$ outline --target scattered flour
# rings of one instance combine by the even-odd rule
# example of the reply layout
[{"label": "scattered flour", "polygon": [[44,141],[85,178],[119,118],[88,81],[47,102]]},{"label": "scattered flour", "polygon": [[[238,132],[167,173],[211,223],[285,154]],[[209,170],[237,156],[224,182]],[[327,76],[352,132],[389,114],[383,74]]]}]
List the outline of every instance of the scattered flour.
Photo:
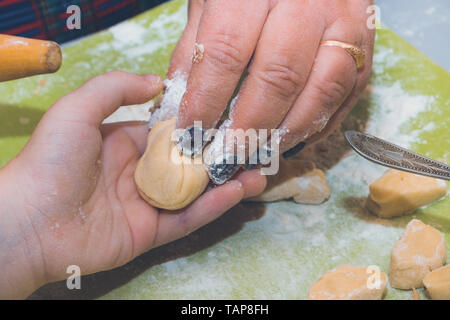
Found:
[{"label": "scattered flour", "polygon": [[[170,14],[166,12],[157,17],[148,27],[142,25],[137,22],[127,22],[121,23],[111,28],[110,31],[114,36],[114,40],[112,46],[115,50],[120,51],[128,58],[137,58],[146,55],[151,54],[176,42],[178,38],[181,29],[186,23],[187,19],[186,6],[181,6],[179,10]],[[155,37],[159,41],[154,41]]]},{"label": "scattered flour", "polygon": [[376,85],[371,88],[371,93],[377,107],[372,115],[365,132],[400,145],[407,148],[417,139],[418,132],[411,134],[402,134],[401,130],[410,123],[410,121],[420,113],[427,110],[430,105],[435,101],[434,97],[417,95],[412,95],[408,93],[402,88],[401,83],[397,81],[393,85],[389,86]]},{"label": "scattered flour", "polygon": [[166,79],[164,82],[165,86],[165,90],[164,95],[159,108],[155,110],[149,122],[149,128],[153,127],[154,124],[159,121],[167,120],[173,117],[177,117],[180,104],[183,96],[186,91],[187,75],[183,74],[179,72],[175,72],[174,76],[170,79]]},{"label": "scattered flour", "polygon": [[28,46],[29,44],[25,41],[17,39],[10,39],[4,42],[7,44],[18,45]]},{"label": "scattered flour", "polygon": [[235,109],[234,108],[239,97],[239,94],[237,94],[231,101],[229,109],[229,119],[233,119],[234,111]]},{"label": "scattered flour", "polygon": [[[327,171],[327,179],[333,192],[328,202],[318,206],[294,204],[286,201],[266,204],[263,217],[248,223],[244,223],[224,240],[210,245],[191,256],[179,258],[154,266],[122,287],[110,293],[109,298],[159,298],[163,297],[195,299],[205,297],[217,299],[273,298],[282,299],[292,299],[305,298],[307,289],[324,272],[340,264],[349,263],[356,265],[379,265],[382,271],[386,272],[389,266],[390,249],[402,233],[399,222],[383,221],[367,214],[361,202],[368,195],[368,187],[385,169],[352,153],[342,159]],[[365,131],[408,148],[418,138],[417,134],[407,134],[403,129],[420,113],[426,110],[435,100],[431,97],[411,94],[405,91],[399,81],[390,86],[373,83],[362,96],[372,105]],[[186,79],[176,77],[166,81],[166,93],[161,106],[155,113],[155,121],[177,114],[179,104],[186,87]],[[374,75],[382,74],[388,68],[393,67],[404,58],[389,48],[378,47],[374,60]],[[396,292],[395,297],[410,297],[409,293]],[[225,120],[220,129],[225,130],[231,123]],[[420,130],[432,130],[434,124],[429,124]],[[233,248],[232,252],[223,248],[224,243]],[[251,209],[242,205],[242,214]],[[163,25],[166,18],[159,21]]]},{"label": "scattered flour", "polygon": [[147,29],[143,26],[133,21],[127,21],[122,23],[121,23],[110,28],[109,31],[113,34],[114,40],[111,45],[117,50],[121,50],[125,46],[132,45],[136,45],[143,44],[144,40],[144,37],[147,33]]},{"label": "scattered flour", "polygon": [[373,63],[372,72],[376,74],[384,74],[385,70],[394,66],[400,62],[405,58],[399,54],[395,54],[393,48],[389,48],[381,46],[378,46],[376,51],[373,56]]},{"label": "scattered flour", "polygon": [[78,209],[78,210],[80,218],[84,221],[86,221],[87,217],[84,211],[80,206]]}]

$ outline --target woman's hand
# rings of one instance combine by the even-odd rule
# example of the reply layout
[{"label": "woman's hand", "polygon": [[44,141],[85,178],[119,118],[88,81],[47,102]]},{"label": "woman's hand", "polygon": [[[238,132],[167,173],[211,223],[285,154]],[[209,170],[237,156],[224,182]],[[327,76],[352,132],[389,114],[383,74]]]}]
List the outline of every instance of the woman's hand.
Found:
[{"label": "woman's hand", "polygon": [[[193,124],[194,120],[202,120],[204,129],[214,127],[224,110],[242,74],[248,65],[249,73],[241,87],[238,98],[233,108],[231,129],[284,129],[280,147],[283,152],[302,142],[314,142],[330,133],[344,118],[351,109],[368,82],[371,66],[375,31],[368,28],[367,21],[369,17],[366,11],[372,0],[342,0],[338,1],[320,0],[190,0],[189,5],[189,16],[188,23],[172,57],[169,78],[178,70],[188,75],[187,91],[183,98],[179,114],[178,127],[184,128]],[[358,71],[353,57],[342,48],[319,45],[326,40],[335,40],[354,45],[365,51],[366,55],[364,68]],[[196,53],[194,58],[192,52],[196,46]]]},{"label": "woman's hand", "polygon": [[158,210],[142,200],[137,191],[134,180],[134,172],[139,158],[145,149],[148,130],[146,123],[134,122],[101,125],[102,121],[120,106],[143,103],[157,95],[163,88],[161,78],[151,75],[141,76],[118,71],[114,71],[94,78],[75,91],[63,97],[52,106],[43,117],[29,141],[19,155],[0,171],[0,264],[2,271],[0,278],[0,298],[24,298],[44,283],[63,279],[69,276],[66,272],[68,265],[78,265],[83,275],[120,266],[152,248],[182,237],[216,218],[246,196],[253,196],[265,188],[265,179],[255,172],[245,172],[235,180],[207,192],[187,208],[176,214]]}]

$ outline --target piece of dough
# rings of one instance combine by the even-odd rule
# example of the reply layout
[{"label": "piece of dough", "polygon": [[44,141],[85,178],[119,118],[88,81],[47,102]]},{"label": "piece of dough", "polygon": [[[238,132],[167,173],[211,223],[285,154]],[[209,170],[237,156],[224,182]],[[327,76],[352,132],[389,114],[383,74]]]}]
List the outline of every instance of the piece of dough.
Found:
[{"label": "piece of dough", "polygon": [[252,201],[270,202],[275,201],[292,198],[298,203],[311,204],[319,204],[325,201],[329,198],[331,192],[326,180],[325,176],[322,170],[316,168],[313,162],[301,160],[287,160],[280,157],[280,165],[279,172],[275,175],[267,176],[267,186],[264,192],[258,196],[250,199]]},{"label": "piece of dough", "polygon": [[369,267],[358,266],[342,265],[323,274],[321,278],[309,288],[308,297],[309,300],[381,300],[386,288],[387,282],[387,277],[385,273],[380,272],[376,275],[377,270]]},{"label": "piece of dough", "polygon": [[408,224],[403,234],[399,240],[394,246],[391,253],[390,271],[389,275],[391,286],[400,289],[409,289],[422,287],[424,277],[431,271],[442,266],[445,262],[446,258],[446,247],[445,240],[441,233],[436,229],[416,219],[412,219]]},{"label": "piece of dough", "polygon": [[191,159],[181,155],[172,139],[172,134],[175,128],[176,119],[173,118],[169,120],[156,123],[151,130],[148,136],[147,145],[145,152],[139,161],[135,173],[135,181],[139,192],[143,198],[153,206],[170,210],[174,210],[182,208],[188,205],[198,197],[204,190],[208,183],[209,179],[208,174],[201,163],[196,163]]},{"label": "piece of dough", "polygon": [[415,287],[414,289],[413,287],[412,292],[412,299],[415,300],[421,300],[420,296]]},{"label": "piece of dough", "polygon": [[450,265],[448,265],[443,267],[436,269],[428,274],[424,279],[423,283],[426,288],[428,293],[432,299],[437,300],[450,300]]},{"label": "piece of dough", "polygon": [[418,208],[434,201],[446,195],[447,190],[447,186],[445,182],[438,179],[418,175],[393,169],[389,169],[377,180],[370,185],[370,194],[367,200],[366,205],[370,212],[382,218],[390,218],[400,216],[412,212]]}]

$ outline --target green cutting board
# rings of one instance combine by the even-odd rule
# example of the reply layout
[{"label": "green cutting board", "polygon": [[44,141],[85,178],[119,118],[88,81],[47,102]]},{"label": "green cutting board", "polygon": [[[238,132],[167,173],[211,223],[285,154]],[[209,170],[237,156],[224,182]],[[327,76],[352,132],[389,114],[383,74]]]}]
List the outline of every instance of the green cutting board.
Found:
[{"label": "green cutting board", "polygon": [[[410,219],[416,217],[434,225],[446,233],[447,244],[450,249],[450,198],[439,201],[409,216],[392,220],[377,219],[366,212],[362,204],[368,193],[368,185],[385,170],[351,153],[351,155],[338,157],[326,172],[332,191],[330,200],[319,206],[302,205],[287,201],[263,205],[246,203],[238,205],[218,220],[183,239],[153,250],[118,269],[82,277],[82,290],[67,291],[64,282],[47,285],[35,293],[31,298],[51,298],[184,299],[212,298],[235,299],[260,298],[305,299],[309,286],[326,271],[341,264],[376,265],[384,272],[388,272],[390,251]],[[56,74],[33,77],[0,84],[0,166],[4,165],[22,148],[46,109],[61,96],[71,91],[93,76],[116,69],[139,73],[155,73],[163,75],[167,69],[170,55],[186,22],[186,5],[184,1],[173,1],[121,24],[107,31],[97,33],[63,49],[63,66]],[[450,159],[450,75],[388,29],[380,29],[377,33],[373,72],[370,86],[344,124],[344,129],[357,128],[391,140],[435,159]],[[411,292],[393,289],[388,287],[386,299],[411,299]]]}]

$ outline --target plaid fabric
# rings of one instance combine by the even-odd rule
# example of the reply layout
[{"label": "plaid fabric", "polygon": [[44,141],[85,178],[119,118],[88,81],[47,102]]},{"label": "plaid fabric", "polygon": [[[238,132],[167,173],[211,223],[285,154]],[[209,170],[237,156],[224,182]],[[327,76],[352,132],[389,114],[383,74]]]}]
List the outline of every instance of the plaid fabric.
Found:
[{"label": "plaid fabric", "polygon": [[[160,4],[168,0],[151,0],[147,1],[141,0],[0,0],[0,33],[20,36],[41,39],[47,39],[62,43],[93,32],[99,31],[126,19]],[[77,29],[69,30],[66,25],[66,20],[71,14],[65,12],[70,5],[78,5],[81,10],[81,29]]]}]

